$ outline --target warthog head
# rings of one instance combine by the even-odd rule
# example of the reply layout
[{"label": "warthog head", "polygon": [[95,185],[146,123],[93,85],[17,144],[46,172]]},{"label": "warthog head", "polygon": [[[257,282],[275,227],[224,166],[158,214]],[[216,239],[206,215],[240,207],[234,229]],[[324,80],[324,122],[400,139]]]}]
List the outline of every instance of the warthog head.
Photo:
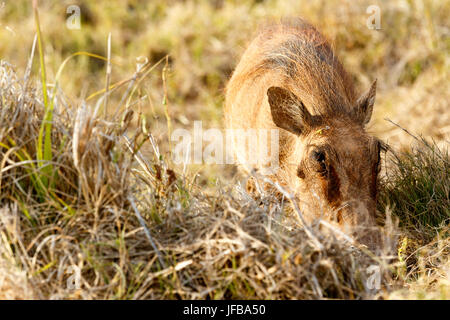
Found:
[{"label": "warthog head", "polygon": [[375,99],[376,83],[374,82],[370,89],[358,99],[355,105],[346,109],[338,107],[339,112],[332,114],[322,114],[312,115],[300,99],[290,91],[279,87],[270,87],[267,92],[273,120],[285,136],[280,141],[290,140],[286,145],[291,150],[285,150],[280,144],[280,172],[281,178],[288,187],[299,196],[301,208],[306,212],[314,212],[308,216],[315,218],[319,216],[336,222],[343,226],[353,226],[373,224],[376,207],[377,189],[377,181],[380,165],[380,141],[366,133],[364,127],[370,120]]}]

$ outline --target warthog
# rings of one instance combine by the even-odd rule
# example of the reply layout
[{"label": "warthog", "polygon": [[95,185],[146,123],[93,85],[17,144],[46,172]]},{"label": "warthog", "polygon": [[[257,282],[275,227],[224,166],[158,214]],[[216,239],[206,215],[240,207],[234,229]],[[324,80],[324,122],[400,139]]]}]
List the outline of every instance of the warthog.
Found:
[{"label": "warthog", "polygon": [[[271,25],[265,28],[248,47],[235,70],[226,88],[225,125],[227,129],[279,129],[279,151],[276,155],[279,166],[269,177],[295,195],[306,218],[311,220],[322,217],[342,225],[362,225],[373,224],[376,204],[381,142],[367,133],[364,128],[371,118],[376,92],[376,80],[365,93],[357,97],[351,80],[324,37],[312,26],[303,20],[296,20]],[[239,156],[248,155],[249,144],[242,139],[234,144],[234,152]],[[263,171],[269,165],[265,158],[252,167],[242,166],[248,169]]]}]

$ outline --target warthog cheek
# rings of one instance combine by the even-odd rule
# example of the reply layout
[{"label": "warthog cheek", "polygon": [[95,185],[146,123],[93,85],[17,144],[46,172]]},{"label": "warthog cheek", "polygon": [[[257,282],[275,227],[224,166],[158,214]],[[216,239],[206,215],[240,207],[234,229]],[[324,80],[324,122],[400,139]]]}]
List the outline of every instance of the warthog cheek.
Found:
[{"label": "warthog cheek", "polygon": [[322,189],[324,194],[326,195],[327,200],[329,204],[335,207],[338,206],[341,201],[340,184],[340,180],[333,166],[329,166],[328,175],[321,178]]}]

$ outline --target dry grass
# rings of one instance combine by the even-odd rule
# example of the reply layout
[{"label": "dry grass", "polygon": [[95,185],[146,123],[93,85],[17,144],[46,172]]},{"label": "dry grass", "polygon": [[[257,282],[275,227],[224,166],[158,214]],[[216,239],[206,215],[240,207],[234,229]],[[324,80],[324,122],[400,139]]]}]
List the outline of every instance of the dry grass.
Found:
[{"label": "dry grass", "polygon": [[[368,298],[374,294],[366,286],[367,267],[375,263],[387,268],[386,252],[372,253],[366,249],[353,246],[332,232],[324,232],[312,226],[308,234],[292,215],[286,215],[283,208],[266,194],[259,203],[242,192],[223,189],[217,195],[208,195],[187,178],[171,170],[169,163],[159,160],[157,145],[153,145],[155,156],[152,161],[142,157],[136,148],[144,140],[151,142],[141,129],[134,133],[134,139],[126,139],[128,121],[105,121],[88,107],[78,109],[68,105],[56,104],[53,122],[54,168],[56,173],[50,180],[46,193],[40,192],[39,184],[45,171],[36,166],[36,144],[44,108],[37,91],[18,80],[8,64],[2,62],[2,132],[2,170],[1,201],[2,268],[6,268],[6,279],[0,291],[7,297],[21,297],[20,292],[8,293],[11,283],[6,280],[18,273],[25,274],[24,284],[16,290],[26,290],[23,297],[52,298],[120,299],[167,298],[239,298],[262,299],[301,298]],[[81,290],[74,290],[66,285],[74,266],[81,269]],[[118,118],[131,119],[126,109]],[[29,284],[33,290],[22,289]]]},{"label": "dry grass", "polygon": [[[239,188],[220,188],[218,194],[209,195],[188,176],[182,176],[171,169],[170,163],[163,161],[157,146],[144,129],[135,131],[133,139],[126,139],[130,110],[125,109],[115,121],[103,119],[90,107],[78,108],[57,103],[53,120],[54,166],[56,173],[50,182],[46,193],[39,192],[37,181],[44,170],[36,165],[36,143],[44,108],[39,92],[16,77],[10,66],[2,61],[1,71],[2,121],[1,141],[6,141],[2,144],[1,211],[1,266],[4,271],[0,291],[5,298],[159,299],[164,298],[218,299],[223,298],[273,299],[366,298],[385,297],[403,282],[414,276],[401,271],[422,266],[409,266],[396,255],[396,230],[390,222],[384,228],[385,240],[382,249],[372,251],[348,240],[333,229],[310,226],[307,230],[299,224],[296,212],[287,213],[289,205],[281,205],[263,193],[260,200],[255,201]],[[379,266],[381,273],[381,290],[371,290],[368,286],[368,267]],[[433,249],[429,243],[431,254],[425,253],[430,263],[447,255],[448,248]],[[137,149],[144,142],[152,144],[154,159],[143,158]],[[75,290],[67,284],[76,266],[80,271],[80,289]],[[12,276],[23,280],[12,283]]]},{"label": "dry grass", "polygon": [[[225,3],[152,1],[147,4],[125,2],[107,10],[108,2],[83,3],[84,27],[67,36],[50,25],[64,22],[60,4],[43,4],[40,10],[48,75],[48,96],[54,99],[50,135],[41,134],[48,122],[42,121],[48,110],[37,75],[42,67],[35,63],[26,68],[35,29],[29,1],[19,1],[1,10],[0,38],[12,45],[0,48],[0,53],[19,67],[16,71],[8,62],[0,62],[0,298],[72,299],[217,299],[424,298],[449,299],[449,222],[448,110],[448,28],[445,15],[449,2],[416,0],[406,3],[399,1],[381,4],[385,33],[365,28],[365,3],[357,6],[330,0],[325,7],[321,1],[299,5],[282,1]],[[336,41],[337,51],[361,88],[370,83],[369,75],[378,77],[379,88],[373,130],[403,152],[387,153],[379,209],[383,244],[378,248],[365,248],[327,225],[301,226],[299,213],[287,203],[278,204],[269,194],[262,194],[258,201],[248,197],[239,185],[220,176],[223,168],[208,167],[181,169],[173,165],[167,152],[167,110],[174,127],[190,127],[192,120],[201,119],[207,124],[219,124],[221,117],[221,89],[245,44],[257,24],[266,19],[300,12]],[[108,97],[107,112],[104,116],[105,96],[100,94],[86,102],[86,97],[105,87],[105,62],[82,55],[70,61],[58,79],[56,71],[66,57],[79,50],[106,55],[107,34],[112,30],[112,71],[106,82],[121,83]],[[416,140],[400,128],[383,121],[387,116],[402,126],[436,139],[437,147],[422,141],[413,150],[400,146]],[[380,289],[369,289],[370,267],[380,269]],[[43,158],[40,137],[50,137],[50,159]],[[134,74],[135,56],[149,56],[149,62]],[[78,269],[80,273],[79,289],[71,287]],[[165,53],[171,53],[168,63],[164,69]],[[52,95],[55,81],[60,84]]]},{"label": "dry grass", "polygon": [[[144,56],[154,63],[166,55],[170,55],[167,77],[167,94],[174,127],[191,128],[193,120],[202,120],[205,126],[221,126],[222,118],[223,88],[238,60],[260,24],[286,16],[302,16],[317,26],[331,41],[337,54],[354,78],[358,89],[363,92],[374,79],[378,79],[377,99],[370,127],[376,135],[396,145],[411,143],[410,137],[383,120],[387,117],[404,127],[444,142],[449,133],[449,115],[447,111],[449,96],[449,25],[446,13],[450,11],[450,1],[431,0],[361,1],[322,0],[308,1],[287,0],[243,1],[161,1],[122,1],[112,6],[109,1],[91,1],[79,0],[81,11],[81,30],[70,30],[65,27],[67,16],[65,10],[72,1],[40,2],[41,28],[45,35],[44,46],[49,79],[53,79],[61,63],[71,54],[78,51],[86,51],[106,56],[108,33],[112,34],[111,54],[113,58],[111,83],[125,79],[136,66],[136,57]],[[16,66],[23,66],[28,58],[35,31],[31,2],[27,0],[10,1],[1,11],[0,39],[9,45],[0,47],[0,55]],[[88,97],[91,93],[104,88],[106,65],[103,61],[81,56],[69,61],[59,83],[70,101]],[[144,81],[138,94],[145,98],[140,104],[157,139],[164,140],[167,132],[162,102],[164,90],[161,77],[156,73]],[[379,5],[381,12],[381,30],[369,30],[366,25],[367,15],[366,10],[369,5]],[[120,97],[111,97],[111,105],[120,103]],[[204,173],[218,175],[205,167]],[[37,63],[32,70],[39,72]],[[156,69],[162,73],[162,65]]]}]

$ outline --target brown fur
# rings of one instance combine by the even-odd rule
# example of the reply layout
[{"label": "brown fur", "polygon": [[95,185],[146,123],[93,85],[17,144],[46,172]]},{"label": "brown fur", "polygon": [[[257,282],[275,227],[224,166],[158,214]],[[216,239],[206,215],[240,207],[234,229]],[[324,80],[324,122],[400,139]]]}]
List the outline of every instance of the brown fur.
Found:
[{"label": "brown fur", "polygon": [[[375,82],[368,92],[358,99],[352,82],[326,40],[313,26],[300,19],[272,25],[263,30],[247,49],[233,74],[226,91],[225,124],[227,129],[279,129],[279,169],[270,177],[297,195],[302,209],[311,220],[321,216],[343,224],[356,225],[373,221],[376,201],[376,190],[379,162],[379,141],[365,133],[364,125],[370,120],[375,96]],[[233,147],[236,155],[248,154],[248,146],[237,142]],[[267,168],[267,162],[261,162],[243,170]]]}]

